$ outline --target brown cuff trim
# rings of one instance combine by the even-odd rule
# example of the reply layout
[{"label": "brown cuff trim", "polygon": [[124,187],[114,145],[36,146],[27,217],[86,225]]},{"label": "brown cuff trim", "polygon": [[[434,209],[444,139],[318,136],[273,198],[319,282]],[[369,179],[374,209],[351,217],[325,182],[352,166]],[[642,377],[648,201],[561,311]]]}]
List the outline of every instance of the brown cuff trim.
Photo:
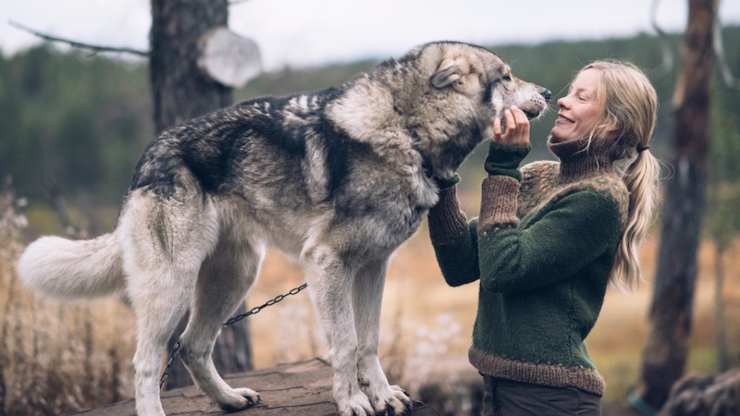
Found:
[{"label": "brown cuff trim", "polygon": [[520,181],[510,176],[497,175],[493,176],[489,176],[482,181],[481,203],[479,221],[479,231],[486,231],[497,226],[513,225],[517,225],[519,221],[516,216],[517,204],[517,198],[519,193]]},{"label": "brown cuff trim", "polygon": [[437,204],[430,209],[428,217],[429,230],[431,240],[434,245],[446,244],[458,240],[464,235],[468,233],[467,220],[459,205],[456,194],[456,186],[439,191],[439,200]]},{"label": "brown cuff trim", "polygon": [[487,354],[472,347],[469,350],[469,362],[482,373],[490,376],[504,378],[520,382],[557,387],[575,387],[602,397],[605,389],[605,383],[603,378],[595,369],[576,367],[567,367],[555,364],[536,364],[512,360]]}]

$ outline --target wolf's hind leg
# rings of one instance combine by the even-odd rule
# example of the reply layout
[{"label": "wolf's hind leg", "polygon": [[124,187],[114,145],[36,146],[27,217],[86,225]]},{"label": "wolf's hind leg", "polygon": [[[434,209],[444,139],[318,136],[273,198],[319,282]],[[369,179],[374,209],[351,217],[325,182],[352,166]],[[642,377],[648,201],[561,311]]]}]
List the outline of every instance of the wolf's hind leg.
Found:
[{"label": "wolf's hind leg", "polygon": [[[158,284],[158,290],[149,291],[142,288],[134,289],[139,294],[131,297],[132,305],[136,315],[137,333],[137,346],[133,360],[135,371],[135,391],[137,415],[142,416],[160,416],[164,415],[160,400],[160,376],[163,370],[162,360],[167,350],[167,343],[178,323],[187,310],[192,293],[184,287],[175,285],[167,287]],[[164,268],[157,270],[139,271],[136,278],[153,281],[162,277],[178,275],[182,278],[183,273]],[[191,271],[194,282],[196,273]]]},{"label": "wolf's hind leg", "polygon": [[161,199],[145,193],[136,192],[131,195],[121,219],[121,245],[123,249],[124,271],[127,277],[127,290],[136,316],[137,330],[137,346],[133,361],[135,370],[135,394],[137,414],[141,416],[163,416],[159,385],[167,343],[178,323],[190,305],[200,265],[215,243],[216,227],[215,214],[200,197],[190,198],[185,193],[180,200]]},{"label": "wolf's hind leg", "polygon": [[390,406],[393,410],[394,414],[399,415],[411,408],[412,404],[408,396],[397,386],[390,386],[378,359],[379,325],[387,259],[370,262],[362,267],[355,277],[353,288],[353,306],[358,338],[358,356],[357,367],[360,386],[369,398],[376,413],[381,414],[386,414]]},{"label": "wolf's hind leg", "polygon": [[215,341],[224,323],[244,300],[246,293],[258,274],[259,266],[264,255],[264,248],[255,246],[246,242],[237,243],[223,236],[213,253],[205,262],[199,276],[190,321],[182,337],[182,347],[181,356],[197,385],[224,410],[231,411],[239,410],[259,402],[260,396],[254,390],[247,388],[231,388],[217,372],[212,357],[212,353]]}]

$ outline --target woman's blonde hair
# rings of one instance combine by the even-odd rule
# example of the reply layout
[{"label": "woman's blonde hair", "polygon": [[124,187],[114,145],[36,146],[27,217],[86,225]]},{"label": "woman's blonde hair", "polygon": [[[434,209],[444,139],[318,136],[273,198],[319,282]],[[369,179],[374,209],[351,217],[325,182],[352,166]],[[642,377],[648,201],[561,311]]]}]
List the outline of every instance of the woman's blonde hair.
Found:
[{"label": "woman's blonde hair", "polygon": [[659,178],[660,166],[658,161],[647,148],[651,142],[656,123],[657,103],[657,95],[655,89],[642,71],[632,63],[608,60],[591,62],[578,72],[590,69],[598,70],[601,75],[597,95],[605,106],[604,118],[595,128],[590,137],[604,138],[609,137],[615,141],[609,144],[609,154],[622,175],[623,180],[629,193],[629,203],[627,224],[621,239],[610,278],[610,282],[623,284],[631,288],[636,286],[641,280],[641,273],[638,255],[638,249],[647,233],[659,200]]}]

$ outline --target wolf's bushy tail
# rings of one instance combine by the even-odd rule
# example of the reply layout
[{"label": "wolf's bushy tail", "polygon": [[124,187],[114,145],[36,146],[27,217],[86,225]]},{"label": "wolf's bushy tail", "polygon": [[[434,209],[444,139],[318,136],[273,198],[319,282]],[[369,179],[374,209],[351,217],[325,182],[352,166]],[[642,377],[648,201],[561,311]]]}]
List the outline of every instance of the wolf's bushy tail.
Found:
[{"label": "wolf's bushy tail", "polygon": [[42,237],[30,244],[25,250],[18,261],[17,270],[21,281],[30,287],[48,296],[70,299],[95,297],[111,294],[124,288],[125,284],[120,245],[115,233],[109,233],[90,240],[73,240],[52,236]]}]

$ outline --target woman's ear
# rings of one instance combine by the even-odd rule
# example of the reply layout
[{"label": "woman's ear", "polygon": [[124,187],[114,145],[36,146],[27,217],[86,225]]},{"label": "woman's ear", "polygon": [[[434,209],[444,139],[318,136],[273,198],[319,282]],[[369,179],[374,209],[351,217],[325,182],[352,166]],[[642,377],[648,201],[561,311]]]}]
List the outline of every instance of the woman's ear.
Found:
[{"label": "woman's ear", "polygon": [[603,120],[595,129],[595,135],[601,136],[604,139],[612,139],[616,142],[621,142],[625,140],[624,132],[617,118],[612,113],[608,113]]}]

